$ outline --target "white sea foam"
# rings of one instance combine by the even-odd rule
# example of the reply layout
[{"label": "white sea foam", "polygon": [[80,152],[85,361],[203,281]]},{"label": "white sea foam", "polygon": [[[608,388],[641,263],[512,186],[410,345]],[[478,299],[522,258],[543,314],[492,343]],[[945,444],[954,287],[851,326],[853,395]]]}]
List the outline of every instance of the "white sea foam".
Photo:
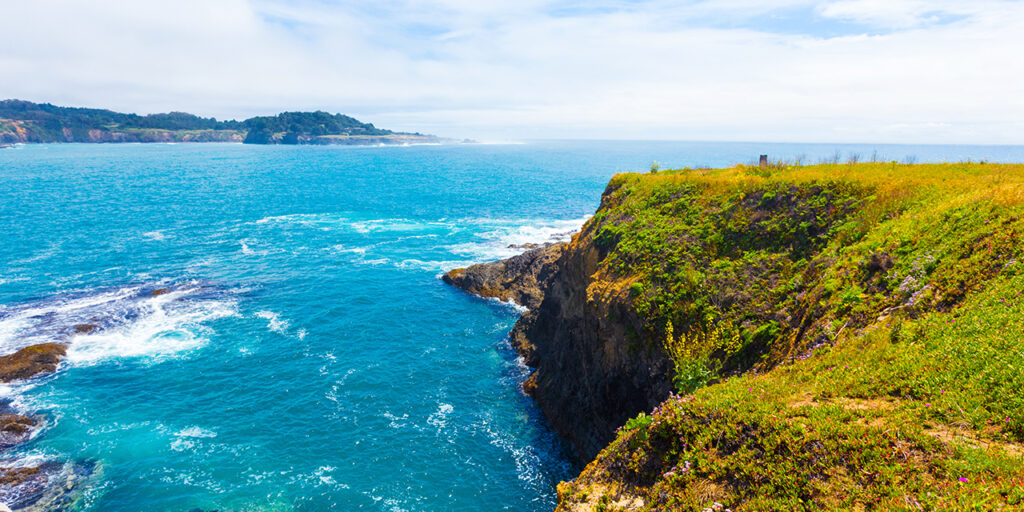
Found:
[{"label": "white sea foam", "polygon": [[197,348],[205,344],[212,331],[205,323],[238,314],[236,301],[226,299],[187,300],[190,294],[196,293],[198,289],[177,289],[142,301],[135,312],[138,316],[123,325],[100,330],[95,333],[77,336],[68,351],[68,361],[74,364],[90,364],[115,358],[134,357],[150,357],[158,360],[179,353]]},{"label": "white sea foam", "polygon": [[272,331],[277,332],[282,334],[286,334],[290,324],[288,320],[280,318],[280,317],[277,313],[270,311],[259,311],[254,314],[260,318],[267,320],[268,324],[268,328]]},{"label": "white sea foam", "polygon": [[334,472],[337,468],[333,466],[321,466],[312,474],[321,484],[325,485],[334,486],[346,489],[350,487],[346,485],[338,483],[330,473]]},{"label": "white sea foam", "polygon": [[328,249],[337,253],[353,253],[362,255],[366,253],[369,247],[347,247],[341,243],[336,245],[332,246]]},{"label": "white sea foam", "polygon": [[158,230],[157,231],[153,231],[142,233],[142,236],[146,239],[154,241],[164,241],[167,237],[162,231]]},{"label": "white sea foam", "polygon": [[524,246],[531,244],[541,244],[567,241],[578,231],[590,216],[585,216],[577,219],[557,220],[515,220],[501,221],[489,219],[479,219],[474,222],[485,227],[495,226],[479,234],[480,241],[453,245],[446,247],[453,253],[466,256],[476,261],[494,261],[517,255],[527,250]]},{"label": "white sea foam", "polygon": [[484,419],[476,429],[485,432],[491,445],[499,448],[512,457],[516,467],[516,472],[518,479],[529,485],[537,487],[543,486],[545,477],[542,470],[542,461],[540,455],[533,446],[523,443],[510,433],[494,429],[488,419]]},{"label": "white sea foam", "polygon": [[30,279],[26,277],[0,277],[0,285],[16,282],[28,281]]},{"label": "white sea foam", "polygon": [[242,254],[252,256],[263,256],[268,255],[274,252],[281,252],[278,250],[276,251],[268,249],[254,249],[250,247],[249,243],[255,244],[259,242],[251,238],[247,238],[239,241],[241,248]]},{"label": "white sea foam", "polygon": [[178,437],[195,438],[212,438],[217,436],[216,432],[196,426],[190,426],[175,433],[174,435]]},{"label": "white sea foam", "polygon": [[408,420],[408,414],[404,414],[401,416],[397,416],[387,411],[383,414],[384,418],[389,419],[389,427],[393,429],[398,429],[402,428],[406,426],[406,420]]},{"label": "white sea foam", "polygon": [[504,301],[497,298],[490,298],[489,300],[505,306],[507,306],[521,313],[526,313],[530,309],[517,303],[511,298]]},{"label": "white sea foam", "polygon": [[[44,342],[69,341],[67,360],[70,364],[89,364],[114,358],[150,356],[160,358],[193,349],[204,344],[211,331],[206,324],[213,320],[237,314],[236,300],[230,295],[196,283],[176,286],[160,283],[149,286],[130,286],[61,295],[25,304],[0,307],[0,353],[11,353],[27,346]],[[77,332],[74,326],[83,324],[95,326],[91,332]],[[159,288],[159,293],[150,293]]]},{"label": "white sea foam", "polygon": [[440,403],[438,409],[428,417],[427,422],[439,430],[444,429],[447,425],[448,417],[454,409],[452,405],[445,403]]}]

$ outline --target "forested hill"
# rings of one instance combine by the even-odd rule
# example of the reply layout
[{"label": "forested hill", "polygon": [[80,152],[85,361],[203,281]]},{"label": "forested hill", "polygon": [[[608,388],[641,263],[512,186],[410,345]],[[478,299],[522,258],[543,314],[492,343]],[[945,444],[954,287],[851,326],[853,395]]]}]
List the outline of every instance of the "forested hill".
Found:
[{"label": "forested hill", "polygon": [[298,139],[303,136],[314,137],[336,135],[368,135],[372,136],[393,135],[393,131],[376,128],[373,124],[363,123],[351,117],[340,114],[331,114],[321,111],[314,112],[286,112],[273,116],[265,116],[250,118],[244,122],[248,131],[245,142],[250,143],[271,143],[276,134],[283,134],[282,139],[290,139],[286,143],[297,143]]},{"label": "forested hill", "polygon": [[391,144],[439,142],[437,137],[419,134],[399,133],[377,128],[373,124],[363,123],[349,116],[324,112],[287,112],[272,116],[255,117],[242,121],[206,118],[183,112],[143,115],[121,113],[103,109],[63,107],[45,103],[39,104],[21,100],[2,100],[0,104],[0,143],[91,142],[242,142],[256,144]]}]

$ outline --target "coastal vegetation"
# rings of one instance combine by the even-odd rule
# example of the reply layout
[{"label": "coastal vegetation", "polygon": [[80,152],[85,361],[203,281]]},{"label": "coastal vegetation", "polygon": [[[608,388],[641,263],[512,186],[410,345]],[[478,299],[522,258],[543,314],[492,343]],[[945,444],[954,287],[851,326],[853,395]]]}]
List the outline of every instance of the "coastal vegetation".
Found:
[{"label": "coastal vegetation", "polygon": [[999,510],[1024,506],[1024,311],[1020,237],[1024,227],[1024,166],[977,164],[900,165],[893,162],[676,171],[615,177],[590,231],[607,251],[598,273],[611,281],[628,279],[634,306],[642,320],[641,344],[663,339],[678,390],[644,421],[628,424],[575,483],[562,486],[563,509],[589,494],[649,510]]},{"label": "coastal vegetation", "polygon": [[[512,342],[534,347],[536,372],[527,383],[554,425],[582,453],[598,438],[608,443],[575,480],[559,485],[560,510],[1015,510],[1024,507],[1024,283],[1021,236],[1024,231],[1024,166],[985,163],[911,164],[850,162],[807,166],[788,165],[672,170],[614,176],[606,190],[600,208],[555,264],[559,269],[540,306],[523,317]],[[606,433],[606,422],[584,418],[597,414],[615,417],[620,429]],[[625,420],[610,404],[630,410]]]},{"label": "coastal vegetation", "polygon": [[224,121],[178,112],[145,115],[127,114],[101,109],[56,106],[46,103],[39,104],[21,100],[2,100],[0,104],[0,143],[91,142],[242,142],[254,144],[391,144],[439,142],[437,137],[415,133],[402,133],[381,129],[348,116],[323,112],[287,112],[272,116],[255,117],[241,121],[232,120]]}]

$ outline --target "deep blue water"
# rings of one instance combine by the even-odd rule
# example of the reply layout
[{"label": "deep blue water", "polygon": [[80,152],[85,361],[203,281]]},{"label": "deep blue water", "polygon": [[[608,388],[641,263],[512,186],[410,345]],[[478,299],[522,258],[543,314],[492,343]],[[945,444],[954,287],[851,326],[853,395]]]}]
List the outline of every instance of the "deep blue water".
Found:
[{"label": "deep blue water", "polygon": [[[477,145],[374,148],[207,145],[38,145],[0,151],[0,355],[43,340],[70,342],[69,359],[54,376],[1,390],[22,410],[44,412],[49,425],[29,443],[4,456],[55,461],[87,470],[76,509],[101,511],[271,510],[275,511],[364,510],[400,511],[551,510],[556,482],[575,476],[559,441],[518,386],[527,373],[507,346],[506,334],[520,313],[512,306],[470,297],[441,283],[443,270],[516,253],[509,245],[563,238],[595,210],[606,182],[615,171],[646,170],[654,160],[666,167],[719,166],[756,160],[758,154],[812,161],[857,153],[866,160],[876,149],[883,159],[1024,161],[1023,147],[864,146],[641,142],[543,142],[520,145]],[[72,326],[86,322],[100,327],[90,334],[74,334]]]}]

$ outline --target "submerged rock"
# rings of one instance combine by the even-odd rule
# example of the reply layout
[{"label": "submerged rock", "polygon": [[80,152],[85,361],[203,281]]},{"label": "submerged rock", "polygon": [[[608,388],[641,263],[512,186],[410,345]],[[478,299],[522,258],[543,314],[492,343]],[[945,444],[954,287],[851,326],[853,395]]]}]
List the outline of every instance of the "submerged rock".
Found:
[{"label": "submerged rock", "polygon": [[77,334],[87,334],[91,333],[99,327],[97,325],[89,323],[85,324],[79,324],[74,326],[74,332]]},{"label": "submerged rock", "polygon": [[62,357],[66,355],[67,346],[56,343],[44,343],[27,347],[12,354],[0,357],[0,382],[8,382],[26,379],[41,373],[47,373],[55,371]]},{"label": "submerged rock", "polygon": [[503,301],[511,300],[529,309],[533,309],[539,306],[543,298],[544,289],[552,278],[556,270],[555,263],[566,248],[566,243],[557,243],[535,248],[524,253],[501,261],[474,265],[468,268],[451,270],[442,277],[445,282],[474,294],[489,298],[496,298]]},{"label": "submerged rock", "polygon": [[29,439],[34,431],[38,430],[40,426],[38,421],[31,417],[18,414],[11,412],[6,412],[0,415],[0,449],[8,448],[23,443]]},{"label": "submerged rock", "polygon": [[91,473],[90,467],[56,462],[45,462],[35,465],[25,465],[23,461],[12,459],[0,460],[0,503],[20,512],[49,512],[65,510],[72,506],[79,495],[79,481]]}]

